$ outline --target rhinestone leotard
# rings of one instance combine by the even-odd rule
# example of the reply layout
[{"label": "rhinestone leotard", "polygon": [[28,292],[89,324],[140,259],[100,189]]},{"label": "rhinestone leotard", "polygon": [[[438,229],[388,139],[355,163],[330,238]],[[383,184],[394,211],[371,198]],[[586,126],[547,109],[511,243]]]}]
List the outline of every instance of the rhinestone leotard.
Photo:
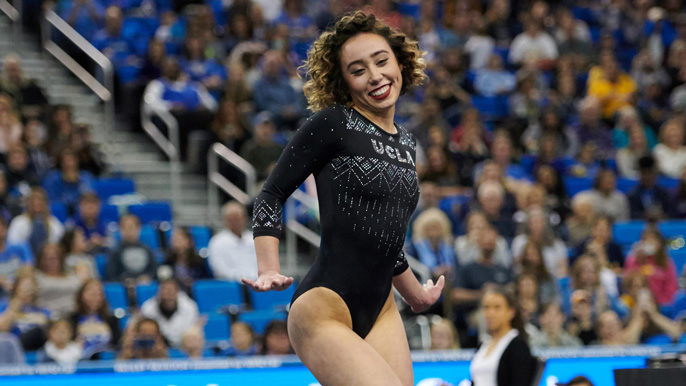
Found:
[{"label": "rhinestone leotard", "polygon": [[369,333],[390,293],[393,276],[403,273],[409,266],[402,250],[410,216],[416,206],[419,193],[415,163],[416,141],[405,129],[397,125],[397,134],[390,134],[375,125],[354,109],[336,105],[317,112],[306,121],[287,145],[255,202],[253,221],[253,232],[255,237],[266,235],[279,237],[282,231],[282,205],[291,194],[311,173],[315,175],[321,222],[321,244],[317,258],[305,278],[300,282],[292,301],[310,289],[317,287],[326,287],[336,292],[345,302],[351,314],[354,331],[363,338]]}]

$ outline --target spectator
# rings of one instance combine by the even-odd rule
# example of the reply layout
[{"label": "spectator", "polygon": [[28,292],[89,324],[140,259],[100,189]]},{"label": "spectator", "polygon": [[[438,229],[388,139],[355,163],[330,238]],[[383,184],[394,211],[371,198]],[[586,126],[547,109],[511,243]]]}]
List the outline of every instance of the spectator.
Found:
[{"label": "spectator", "polygon": [[201,359],[204,355],[203,351],[205,344],[205,339],[204,332],[200,326],[194,325],[187,329],[184,333],[182,338],[180,347],[188,359]]},{"label": "spectator", "polygon": [[588,345],[597,340],[597,332],[595,326],[595,320],[591,304],[590,296],[588,292],[584,290],[575,290],[570,299],[571,305],[571,316],[567,321],[567,330],[572,336],[580,339],[584,345]]},{"label": "spectator", "polygon": [[4,220],[7,224],[11,221],[13,217],[21,213],[22,209],[19,202],[19,198],[11,196],[8,190],[7,179],[6,181],[5,173],[0,167],[0,219]]},{"label": "spectator", "polygon": [[588,86],[587,95],[598,99],[602,107],[602,114],[605,119],[612,119],[615,113],[625,106],[633,104],[636,98],[637,89],[637,85],[630,75],[622,71],[617,62],[614,56],[611,52],[606,51],[600,55],[599,61],[600,65],[593,68],[589,71]]},{"label": "spectator", "polygon": [[27,209],[25,213],[14,218],[10,224],[7,235],[8,242],[15,244],[28,243],[35,255],[42,244],[46,242],[53,243],[58,243],[64,232],[64,227],[57,218],[51,215],[49,210],[46,193],[41,187],[35,187],[30,190],[27,202]]},{"label": "spectator", "polygon": [[565,386],[594,386],[594,385],[587,377],[583,376],[577,376],[573,378],[567,383],[563,385]]},{"label": "spectator", "polygon": [[512,244],[512,255],[517,257],[526,256],[525,247],[528,243],[533,242],[540,248],[542,261],[547,272],[558,278],[566,276],[568,270],[567,249],[563,241],[555,236],[554,232],[549,223],[548,217],[545,212],[539,208],[535,208],[528,211],[526,215],[526,219],[523,224],[523,232],[514,238]]},{"label": "spectator", "polygon": [[207,48],[202,40],[197,37],[190,37],[186,39],[185,52],[185,58],[181,60],[179,64],[183,72],[188,75],[191,81],[202,84],[215,98],[218,97],[226,82],[227,76],[225,68],[211,58],[207,58],[205,54]]},{"label": "spectator", "polygon": [[18,143],[11,146],[8,150],[6,160],[7,161],[5,170],[9,193],[14,197],[23,198],[27,196],[32,186],[38,185],[40,181],[37,174],[31,169],[28,160],[26,149]]},{"label": "spectator", "polygon": [[456,271],[454,282],[454,287],[451,293],[451,297],[454,303],[458,305],[464,305],[473,308],[478,303],[487,287],[494,284],[503,285],[513,282],[513,276],[510,268],[495,264],[492,256],[496,246],[497,234],[494,228],[490,227],[485,227],[479,234],[479,246],[482,252],[479,260],[469,263]]},{"label": "spectator", "polygon": [[74,340],[72,324],[66,319],[59,319],[50,323],[48,330],[48,340],[42,349],[37,353],[38,363],[45,363],[54,362],[61,365],[74,365],[82,359],[83,352],[83,348],[81,343]]},{"label": "spectator", "polygon": [[232,323],[230,341],[231,345],[228,351],[228,356],[249,356],[256,355],[259,350],[254,331],[250,325],[244,322],[236,322]]},{"label": "spectator", "polygon": [[612,132],[613,136],[613,143],[616,149],[626,148],[629,143],[629,133],[631,128],[635,127],[640,130],[642,130],[649,149],[653,149],[657,143],[657,138],[651,128],[643,123],[638,111],[632,106],[623,106],[618,112],[617,123]]},{"label": "spectator", "polygon": [[[517,164],[512,163],[513,151],[514,151],[511,138],[505,131],[500,131],[496,133],[491,146],[491,152],[493,160],[500,166],[506,177],[517,180],[528,180],[530,177],[524,168]],[[475,180],[479,180],[485,164],[481,163],[475,170]]]},{"label": "spectator", "polygon": [[91,278],[99,278],[94,256],[89,254],[85,237],[82,230],[78,228],[68,228],[65,232],[60,242],[60,246],[61,252],[64,256],[64,261],[65,269],[68,274],[74,274],[82,281]]},{"label": "spectator", "polygon": [[[491,226],[483,212],[477,211],[471,211],[468,216],[466,222],[467,231],[465,235],[457,237],[455,241],[455,253],[460,265],[465,266],[480,259],[482,254],[479,240],[483,231]],[[497,235],[495,249],[493,252],[493,260],[495,264],[505,267],[509,267],[513,264],[507,242],[502,236]]]},{"label": "spectator", "polygon": [[[473,15],[476,16],[476,20],[472,21],[470,35],[465,43],[464,47],[465,53],[469,55],[470,67],[471,70],[476,70],[481,69],[487,66],[487,63],[492,56],[495,46],[495,41],[488,33],[480,15]],[[502,57],[499,56],[501,61],[502,63]],[[512,87],[514,88],[514,83]]]},{"label": "spectator", "polygon": [[79,160],[75,152],[70,148],[66,148],[60,154],[59,160],[60,170],[55,170],[49,173],[43,181],[43,186],[47,193],[50,200],[62,203],[67,209],[68,215],[73,215],[79,202],[79,198],[82,194],[93,191],[94,179],[90,173],[80,169]]},{"label": "spectator", "polygon": [[639,178],[639,171],[638,162],[640,158],[650,153],[650,149],[648,145],[644,129],[638,126],[634,125],[627,129],[628,142],[627,146],[618,150],[616,158],[617,163],[620,173],[623,177],[635,179]]},{"label": "spectator", "polygon": [[568,238],[568,247],[575,248],[579,245],[591,235],[592,224],[595,217],[593,201],[589,196],[583,195],[576,195],[572,201],[572,214],[565,220],[565,226]]},{"label": "spectator", "polygon": [[258,111],[269,111],[274,117],[275,122],[278,129],[286,128],[293,129],[298,126],[299,121],[305,117],[305,112],[301,102],[301,97],[291,85],[289,78],[283,71],[283,64],[281,56],[278,52],[272,51],[264,53],[264,61],[262,74],[253,87],[255,106]]},{"label": "spectator", "polygon": [[87,250],[93,253],[99,253],[107,246],[108,242],[107,238],[108,234],[108,225],[102,217],[101,212],[102,207],[100,199],[96,193],[92,192],[86,192],[80,196],[78,211],[75,216],[74,227],[81,230],[86,240],[86,246]]},{"label": "spectator", "polygon": [[447,275],[452,273],[456,267],[457,262],[452,245],[452,233],[450,221],[446,215],[439,209],[435,208],[430,208],[423,211],[416,219],[413,226],[413,243],[417,256],[418,260],[430,269],[434,278],[438,278],[442,275]]},{"label": "spectator", "polygon": [[625,221],[629,219],[630,212],[628,199],[625,194],[617,189],[617,184],[615,175],[613,171],[609,169],[601,169],[596,176],[593,189],[581,193],[589,196],[593,203],[594,209],[594,214],[598,216],[605,216],[614,221]]},{"label": "spectator", "polygon": [[156,320],[162,334],[172,347],[179,347],[182,341],[183,335],[191,326],[198,322],[198,311],[197,304],[187,295],[183,291],[179,291],[179,287],[174,279],[167,279],[160,283],[158,292],[156,296],[145,301],[141,307],[141,314],[145,317]]},{"label": "spectator", "polygon": [[569,127],[565,126],[563,118],[553,106],[544,108],[538,121],[529,125],[522,135],[521,142],[525,149],[532,154],[540,153],[540,148],[539,144],[544,135],[550,136],[554,139],[555,147],[558,151],[554,157],[568,156],[574,156],[578,153],[580,145],[576,132]]},{"label": "spectator", "polygon": [[580,101],[578,121],[572,127],[576,132],[581,144],[585,145],[586,143],[591,142],[595,145],[595,150],[592,154],[594,159],[606,159],[613,158],[616,150],[613,145],[611,130],[605,125],[601,119],[601,107],[600,100],[591,96],[589,96]]},{"label": "spectator", "polygon": [[612,222],[608,217],[601,216],[594,218],[590,237],[587,239],[574,250],[572,263],[580,256],[585,255],[594,256],[602,266],[608,267],[615,271],[620,271],[624,266],[624,257],[621,246],[612,240]]},{"label": "spectator", "polygon": [[529,17],[524,23],[524,31],[513,39],[510,46],[509,61],[514,64],[520,65],[528,58],[533,58],[542,67],[550,67],[552,62],[558,58],[558,51],[557,46],[554,40],[548,33],[544,31],[539,21]]},{"label": "spectator", "polygon": [[507,240],[512,240],[515,233],[515,225],[510,214],[506,213],[503,209],[504,197],[505,192],[502,186],[498,183],[489,181],[481,184],[478,190],[478,201],[480,206],[488,220],[497,230],[499,235],[503,236]]},{"label": "spectator", "polygon": [[431,350],[444,350],[459,349],[460,347],[457,332],[453,323],[448,319],[440,317],[434,317],[434,320],[432,320],[430,333],[431,341]]},{"label": "spectator", "polygon": [[579,69],[585,69],[588,63],[594,56],[594,48],[591,39],[590,30],[584,21],[575,18],[573,13],[568,9],[563,8],[558,13],[558,26],[554,34],[558,44],[560,56],[571,58],[574,68]]},{"label": "spectator", "polygon": [[47,130],[43,123],[36,119],[29,119],[26,124],[24,130],[24,143],[28,158],[28,161],[31,171],[37,175],[40,180],[51,170],[53,164],[46,150]]},{"label": "spectator", "polygon": [[121,336],[121,331],[119,321],[109,310],[109,306],[105,297],[102,283],[99,280],[91,278],[83,282],[76,295],[76,304],[75,311],[71,313],[69,318],[74,329],[73,333],[77,340],[82,341],[84,345],[84,359],[98,359],[100,352],[117,347]]},{"label": "spectator", "polygon": [[652,292],[658,305],[662,306],[670,304],[678,288],[676,268],[673,261],[667,253],[667,243],[657,227],[649,226],[643,232],[640,240],[634,247],[627,257],[625,265],[625,272],[628,273],[639,271],[646,275],[650,289]]},{"label": "spectator", "polygon": [[48,154],[53,158],[57,158],[62,151],[62,150],[70,146],[74,125],[72,111],[72,107],[69,105],[60,104],[54,106],[51,112],[48,127],[48,140],[46,144],[48,145]]},{"label": "spectator", "polygon": [[[549,165],[540,165],[536,173],[536,184],[542,186],[545,190],[545,202],[544,206],[553,216],[550,217],[551,226],[555,227],[556,233],[560,234],[559,228],[562,224],[563,219],[566,218],[570,210],[570,202],[559,172]],[[559,218],[553,218],[554,214],[558,214]]]},{"label": "spectator", "polygon": [[4,160],[7,153],[11,146],[19,142],[22,134],[22,126],[18,115],[14,109],[14,104],[10,97],[4,94],[0,94],[0,154],[1,160]]},{"label": "spectator", "polygon": [[643,318],[640,313],[635,313],[626,327],[623,327],[620,319],[616,312],[608,310],[600,314],[598,318],[598,340],[594,344],[606,346],[623,345],[638,344],[640,340],[640,335],[642,330]]},{"label": "spectator", "polygon": [[188,134],[194,130],[209,128],[213,113],[216,109],[216,101],[208,92],[206,88],[200,84],[188,81],[180,69],[177,60],[171,57],[166,57],[162,63],[162,77],[152,81],[146,87],[143,98],[152,111],[169,111],[179,122],[181,153],[185,159]]},{"label": "spectator", "polygon": [[272,320],[267,326],[265,330],[263,340],[262,355],[283,355],[292,354],[293,351],[288,336],[287,325],[285,321],[277,320]]},{"label": "spectator", "polygon": [[125,333],[122,345],[122,349],[118,356],[118,359],[126,360],[133,359],[164,359],[168,357],[168,348],[160,331],[160,327],[155,320],[147,318],[141,318],[135,322],[131,328]]},{"label": "spectator", "polygon": [[517,82],[516,76],[509,72],[504,70],[502,57],[498,54],[493,53],[489,58],[485,67],[476,71],[474,86],[476,92],[484,96],[493,96],[511,93],[515,89]]},{"label": "spectator", "polygon": [[583,345],[582,341],[577,337],[571,335],[563,329],[564,319],[564,315],[558,303],[547,303],[542,306],[540,312],[541,332],[532,336],[530,341],[532,348],[563,347],[578,347]]},{"label": "spectator", "polygon": [[656,219],[670,215],[672,210],[672,201],[669,192],[657,184],[657,171],[655,158],[650,155],[642,156],[638,161],[638,165],[640,176],[638,186],[629,191],[628,196],[631,214],[631,219],[640,219],[647,218]]},{"label": "spectator", "polygon": [[583,290],[589,295],[589,299],[594,315],[598,315],[602,312],[608,309],[612,309],[623,316],[628,315],[628,309],[621,304],[617,296],[618,292],[616,276],[612,281],[601,275],[602,268],[599,262],[594,258],[590,256],[583,256],[576,260],[572,267],[571,276],[569,281],[562,285],[561,291],[562,297],[562,307],[568,314],[574,300],[574,296],[581,296],[575,294],[577,290]]},{"label": "spectator", "polygon": [[36,280],[38,284],[38,291],[36,301],[38,306],[49,310],[52,315],[58,315],[62,317],[73,311],[75,304],[75,296],[81,285],[81,279],[74,274],[68,274],[65,265],[65,257],[58,244],[47,243],[43,245],[36,255]]},{"label": "spectator", "polygon": [[93,143],[91,139],[91,135],[90,126],[85,124],[76,124],[71,139],[70,145],[75,153],[79,163],[79,169],[86,172],[90,173],[95,176],[99,176],[106,170],[107,166],[103,154],[98,145]]},{"label": "spectator", "polygon": [[121,235],[121,241],[110,252],[107,263],[106,272],[106,277],[108,281],[118,281],[122,282],[132,291],[137,283],[146,283],[155,279],[157,268],[154,255],[150,249],[140,241],[140,236],[141,226],[139,218],[134,215],[129,214],[121,217],[119,224]]},{"label": "spectator", "polygon": [[515,291],[518,305],[522,314],[522,318],[526,325],[528,331],[529,331],[533,334],[539,331],[535,324],[539,324],[537,320],[538,318],[538,314],[541,303],[541,291],[539,290],[538,281],[534,273],[524,272],[516,276]]},{"label": "spectator", "polygon": [[437,126],[445,132],[449,131],[449,124],[443,117],[440,105],[436,99],[427,97],[422,102],[418,107],[418,111],[412,115],[409,122],[405,126],[407,130],[413,134],[418,143],[422,148],[426,148],[430,147],[429,136],[429,127]]},{"label": "spectator", "polygon": [[225,98],[219,104],[219,108],[211,125],[211,129],[214,135],[214,140],[220,142],[236,153],[240,154],[243,146],[250,139],[251,135],[248,124],[239,110],[237,103],[234,100]]},{"label": "spectator", "polygon": [[24,267],[33,267],[34,258],[28,246],[19,244],[12,244],[7,241],[7,222],[2,218],[0,218],[0,300],[7,297],[14,285],[15,279],[19,271]]},{"label": "spectator", "polygon": [[[157,39],[152,39],[148,44],[148,49],[144,58],[142,67],[139,73],[139,78],[146,84],[151,81],[160,78],[162,74],[162,66],[164,58],[167,56],[166,48],[163,42]],[[164,15],[161,19],[164,20]]]},{"label": "spectator", "polygon": [[192,294],[192,288],[194,280],[198,280],[211,278],[207,263],[197,252],[191,233],[186,227],[178,227],[173,232],[171,242],[171,248],[167,255],[166,264],[172,267],[176,279],[181,289],[188,294]]},{"label": "spectator", "polygon": [[256,170],[258,180],[262,181],[266,179],[281,154],[283,147],[274,141],[274,136],[276,128],[273,116],[267,110],[256,114],[254,121],[254,137],[246,141],[241,150],[241,156],[251,164]]},{"label": "spectator", "polygon": [[480,164],[485,161],[488,156],[489,151],[481,135],[483,130],[477,123],[467,125],[463,125],[462,134],[456,148],[452,153],[453,159],[453,163],[457,168],[457,182],[459,186],[470,187],[474,185],[474,180],[475,168]]},{"label": "spectator", "polygon": [[18,277],[15,281],[9,302],[0,304],[0,332],[9,332],[20,338],[24,351],[33,351],[42,347],[46,340],[44,328],[48,325],[50,313],[47,309],[42,308],[36,305],[36,299],[38,291],[36,280],[32,273],[28,273]]},{"label": "spectator", "polygon": [[442,187],[454,187],[458,181],[456,179],[457,175],[456,166],[452,159],[448,157],[448,152],[440,146],[435,146],[435,145],[428,148],[426,154],[427,159],[426,168],[421,176],[422,180],[432,182]]},{"label": "spectator", "polygon": [[516,257],[517,267],[521,273],[531,275],[536,281],[539,304],[554,302],[559,300],[557,285],[557,281],[547,269],[543,259],[543,251],[540,245],[533,241],[529,241],[523,248],[521,253]]},{"label": "spectator", "polygon": [[672,178],[680,178],[684,171],[686,166],[686,148],[684,145],[684,120],[679,118],[672,118],[665,123],[661,128],[659,138],[660,142],[653,150],[653,155],[657,163],[658,170],[662,174]]},{"label": "spectator", "polygon": [[97,31],[93,36],[91,40],[93,46],[103,53],[114,65],[116,69],[136,60],[133,50],[128,40],[122,35],[123,11],[117,6],[112,5],[105,10],[104,23],[104,28]]},{"label": "spectator", "polygon": [[28,118],[42,118],[48,103],[48,101],[41,87],[32,79],[28,79],[23,76],[21,67],[20,58],[16,53],[11,53],[6,55],[3,61],[2,73],[0,73],[0,91],[9,95],[14,101],[21,116]]},{"label": "spectator", "polygon": [[219,279],[237,281],[244,277],[252,279],[257,278],[257,267],[252,232],[246,229],[246,208],[238,202],[233,201],[224,205],[222,209],[224,220],[225,229],[213,236],[210,241],[208,251],[209,265],[215,277]]},{"label": "spectator", "polygon": [[82,36],[88,40],[90,40],[97,30],[98,26],[100,26],[105,12],[105,6],[101,0],[96,0],[92,1],[86,0],[75,0],[71,2],[62,3],[59,14],[61,18],[65,20]]}]

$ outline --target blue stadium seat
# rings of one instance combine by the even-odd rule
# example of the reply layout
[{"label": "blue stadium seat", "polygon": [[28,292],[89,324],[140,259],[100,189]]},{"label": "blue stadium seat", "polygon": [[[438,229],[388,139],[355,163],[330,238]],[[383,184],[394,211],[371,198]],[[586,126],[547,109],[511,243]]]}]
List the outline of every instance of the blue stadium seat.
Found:
[{"label": "blue stadium seat", "polygon": [[131,194],[135,193],[135,185],[133,179],[123,178],[102,178],[94,182],[94,189],[102,201],[106,202],[111,196],[120,195]]},{"label": "blue stadium seat", "polygon": [[114,351],[109,350],[105,351],[102,351],[98,353],[99,360],[103,361],[114,360],[116,359],[117,355],[118,354]]},{"label": "blue stadium seat", "polygon": [[67,209],[65,205],[61,202],[53,201],[50,205],[50,211],[60,222],[64,224],[68,219]]},{"label": "blue stadium seat", "polygon": [[640,239],[644,228],[645,228],[645,221],[627,221],[625,222],[618,222],[613,225],[613,240],[617,243],[623,246],[629,246]]},{"label": "blue stadium seat", "polygon": [[659,178],[658,176],[657,184],[662,187],[668,190],[676,189],[680,184],[680,179],[673,178],[665,176],[660,176]]},{"label": "blue stadium seat", "polygon": [[189,230],[193,238],[194,243],[197,250],[203,249],[208,247],[210,240],[212,236],[212,232],[210,228],[206,226],[191,226]]},{"label": "blue stadium seat", "polygon": [[665,238],[670,239],[680,237],[684,237],[686,234],[686,220],[667,220],[669,221],[664,221],[659,224],[659,228]]},{"label": "blue stadium seat", "polygon": [[271,310],[259,310],[257,311],[250,311],[241,313],[238,317],[238,321],[244,322],[250,325],[257,334],[263,334],[267,325],[273,320],[287,320],[287,315],[284,311],[279,312]]},{"label": "blue stadium seat", "polygon": [[[145,224],[141,226],[140,238],[140,242],[147,246],[154,251],[158,250],[161,248],[159,236],[158,231],[154,227],[150,225]],[[116,242],[121,241],[121,232],[118,230],[116,230],[113,235]]]},{"label": "blue stadium seat", "polygon": [[634,179],[626,178],[618,178],[617,181],[617,189],[622,192],[626,194],[638,185],[638,180]]},{"label": "blue stadium seat", "polygon": [[154,282],[147,284],[140,284],[136,286],[136,300],[138,307],[141,307],[144,302],[149,299],[153,297],[157,294],[158,290],[158,283]]},{"label": "blue stadium seat", "polygon": [[672,338],[669,335],[665,334],[660,334],[649,337],[644,343],[648,345],[661,345],[672,344],[673,342]]},{"label": "blue stadium seat", "polygon": [[686,290],[681,289],[675,294],[673,302],[671,308],[671,313],[670,317],[673,318],[680,316],[679,314],[686,311]]},{"label": "blue stadium seat", "polygon": [[187,358],[187,356],[184,352],[177,348],[168,348],[168,357],[172,359],[182,359]]},{"label": "blue stadium seat", "polygon": [[676,249],[669,249],[669,254],[674,262],[678,276],[681,277],[684,272],[684,267],[686,264],[686,247],[681,246],[683,247]]},{"label": "blue stadium seat", "polygon": [[241,285],[235,282],[215,280],[199,280],[194,282],[193,287],[193,296],[198,306],[199,311],[202,313],[217,311],[223,307],[234,305],[240,307],[244,304],[242,293]]},{"label": "blue stadium seat", "polygon": [[569,197],[572,197],[578,193],[585,190],[591,189],[593,185],[593,180],[589,177],[581,177],[563,176],[563,182],[566,192]]},{"label": "blue stadium seat", "polygon": [[257,292],[251,289],[249,289],[251,305],[254,310],[264,310],[285,309],[291,301],[297,285],[294,283],[284,291],[275,291]]},{"label": "blue stadium seat", "polygon": [[210,313],[208,316],[207,322],[204,327],[205,339],[207,343],[216,343],[229,340],[230,336],[230,320],[228,316],[224,314],[214,313]]},{"label": "blue stadium seat", "polygon": [[475,108],[478,109],[485,120],[495,120],[507,117],[509,109],[507,96],[501,96],[487,97],[474,95],[472,98],[472,103]]},{"label": "blue stadium seat", "polygon": [[37,364],[37,352],[35,351],[27,351],[23,354],[25,355],[25,360],[27,365],[33,365]]},{"label": "blue stadium seat", "polygon": [[101,206],[100,218],[104,223],[108,224],[113,222],[118,223],[119,219],[119,211],[117,206],[105,204]]},{"label": "blue stadium seat", "polygon": [[106,275],[107,255],[103,253],[95,255],[96,268],[100,277],[100,278],[104,278]]},{"label": "blue stadium seat", "polygon": [[136,215],[144,225],[153,222],[172,222],[172,211],[169,203],[160,201],[153,201],[142,204],[131,205],[128,208],[129,213]]},{"label": "blue stadium seat", "polygon": [[120,329],[124,332],[130,319],[130,317],[127,313],[126,315],[122,316],[119,320]]},{"label": "blue stadium seat", "polygon": [[128,309],[128,302],[127,293],[125,288],[122,283],[114,282],[109,282],[104,284],[104,293],[110,308],[112,310],[119,308],[126,310]]}]

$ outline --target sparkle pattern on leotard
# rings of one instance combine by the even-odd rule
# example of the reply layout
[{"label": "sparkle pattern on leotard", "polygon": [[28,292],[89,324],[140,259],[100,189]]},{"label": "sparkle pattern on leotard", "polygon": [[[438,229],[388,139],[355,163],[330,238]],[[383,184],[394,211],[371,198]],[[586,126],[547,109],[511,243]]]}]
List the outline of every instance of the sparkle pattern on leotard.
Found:
[{"label": "sparkle pattern on leotard", "polygon": [[276,200],[271,206],[266,200],[258,198],[255,203],[253,213],[253,224],[258,227],[271,228],[282,230],[282,205]]}]

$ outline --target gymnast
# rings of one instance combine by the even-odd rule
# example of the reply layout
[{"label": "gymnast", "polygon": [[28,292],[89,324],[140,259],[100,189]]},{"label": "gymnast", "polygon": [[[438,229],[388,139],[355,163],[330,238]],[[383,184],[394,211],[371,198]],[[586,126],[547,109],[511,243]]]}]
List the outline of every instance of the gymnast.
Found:
[{"label": "gymnast", "polygon": [[321,243],[317,258],[293,295],[288,320],[288,332],[295,352],[322,385],[329,386],[369,385],[406,386],[414,385],[409,346],[392,291],[394,286],[414,312],[423,312],[438,299],[444,285],[444,277],[421,285],[410,269],[402,249],[410,217],[416,206],[419,194],[416,166],[416,141],[408,131],[394,122],[395,105],[400,95],[425,80],[425,63],[417,43],[370,15],[358,11],[342,18],[313,43],[304,66],[307,72],[304,92],[313,114],[298,130],[285,149],[256,199],[253,214],[253,229],[259,275],[256,281],[244,278],[242,282],[257,291],[283,290],[293,283],[293,278],[281,275],[278,257],[279,237],[283,229],[282,205],[311,173],[315,176],[321,219]]}]

